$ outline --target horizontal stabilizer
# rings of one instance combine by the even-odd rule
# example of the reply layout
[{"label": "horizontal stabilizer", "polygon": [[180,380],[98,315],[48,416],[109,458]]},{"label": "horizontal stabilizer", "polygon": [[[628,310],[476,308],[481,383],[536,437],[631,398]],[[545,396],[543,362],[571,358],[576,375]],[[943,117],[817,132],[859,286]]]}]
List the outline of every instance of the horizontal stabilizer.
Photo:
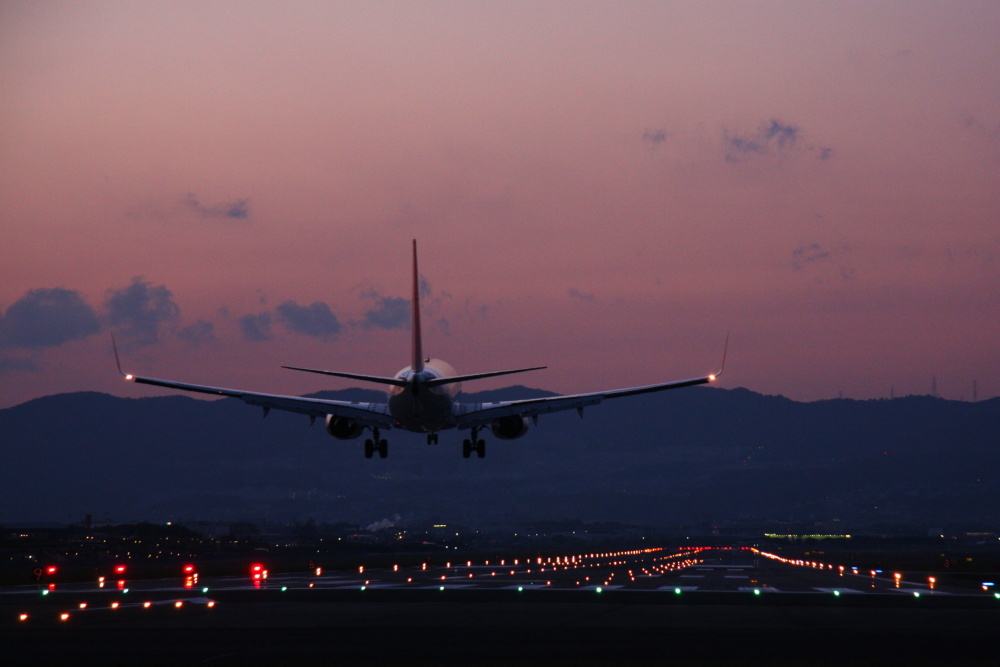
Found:
[{"label": "horizontal stabilizer", "polygon": [[485,378],[512,374],[548,368],[545,365],[540,367],[534,367],[481,373],[447,377],[423,382],[423,386],[435,386],[456,383]]},{"label": "horizontal stabilizer", "polygon": [[402,387],[408,386],[409,382],[397,378],[340,372],[314,369],[286,366],[282,366],[282,368],[299,371],[353,379],[397,386]]}]

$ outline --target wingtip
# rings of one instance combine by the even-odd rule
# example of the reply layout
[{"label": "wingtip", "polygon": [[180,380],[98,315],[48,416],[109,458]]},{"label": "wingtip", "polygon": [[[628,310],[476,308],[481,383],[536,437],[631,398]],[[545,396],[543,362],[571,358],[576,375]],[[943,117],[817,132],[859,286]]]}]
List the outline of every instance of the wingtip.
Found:
[{"label": "wingtip", "polygon": [[114,355],[117,368],[118,372],[127,380],[131,381],[134,377],[132,375],[124,372],[121,367],[119,355],[115,338],[113,331],[110,334]]},{"label": "wingtip", "polygon": [[723,373],[725,365],[728,348],[728,342],[731,334],[727,333],[724,345],[724,349],[720,366],[718,371],[710,376],[714,380]]}]

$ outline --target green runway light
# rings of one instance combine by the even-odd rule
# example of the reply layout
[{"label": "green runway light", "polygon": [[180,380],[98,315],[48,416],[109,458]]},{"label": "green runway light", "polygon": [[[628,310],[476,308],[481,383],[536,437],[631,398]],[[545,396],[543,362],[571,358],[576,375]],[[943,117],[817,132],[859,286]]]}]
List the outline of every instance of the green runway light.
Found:
[{"label": "green runway light", "polygon": [[756,595],[760,595],[761,593],[760,589],[754,589],[754,594]]},{"label": "green runway light", "polygon": [[913,593],[914,597],[919,598],[920,596],[920,592],[916,591]]},{"label": "green runway light", "polygon": [[840,592],[839,590],[835,590],[834,593],[834,595],[838,597],[840,596]]},{"label": "green runway light", "polygon": [[40,593],[44,596],[46,596],[50,593],[49,592],[48,590],[44,590]]},{"label": "green runway light", "polygon": [[523,587],[521,586],[519,586],[518,589],[519,592],[522,592],[523,591]]},{"label": "green runway light", "polygon": [[440,586],[439,589],[439,591],[444,591],[445,589],[445,587],[444,586]]},{"label": "green runway light", "polygon": [[203,593],[207,593],[208,591],[208,586],[206,586],[200,591]]},{"label": "green runway light", "polygon": [[601,594],[603,589],[601,587],[597,587],[596,590],[596,592],[600,594],[600,592]]},{"label": "green runway light", "polygon": [[287,587],[285,586],[284,585],[281,589],[282,593],[283,592],[287,591]]},{"label": "green runway light", "polygon": [[680,588],[675,588],[674,591],[675,594],[680,595],[682,592]]},{"label": "green runway light", "polygon": [[363,591],[365,591],[366,590],[366,586],[361,586],[360,590]]}]

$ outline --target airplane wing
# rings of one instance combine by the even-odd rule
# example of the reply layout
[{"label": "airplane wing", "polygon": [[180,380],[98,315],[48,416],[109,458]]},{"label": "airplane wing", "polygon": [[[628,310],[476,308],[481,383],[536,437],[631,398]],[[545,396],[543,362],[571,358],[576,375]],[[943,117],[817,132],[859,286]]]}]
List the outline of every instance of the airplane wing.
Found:
[{"label": "airplane wing", "polygon": [[333,415],[350,418],[364,426],[390,429],[393,425],[393,420],[389,413],[387,404],[314,399],[300,397],[253,392],[242,390],[185,383],[133,375],[122,370],[113,333],[111,339],[116,363],[119,373],[128,381],[198,393],[204,393],[237,398],[248,404],[263,408],[265,418],[271,409],[294,412],[309,415],[311,419]]},{"label": "airplane wing", "polygon": [[508,416],[535,417],[542,414],[573,409],[581,411],[586,407],[596,405],[607,399],[661,391],[713,382],[720,373],[702,377],[665,383],[607,391],[521,400],[474,404],[461,404],[456,407],[455,417],[458,428],[486,427],[495,419]]},{"label": "airplane wing", "polygon": [[325,416],[329,414],[350,418],[362,425],[387,429],[392,428],[393,422],[386,403],[359,403],[260,393],[217,387],[184,383],[132,375],[123,373],[125,379],[133,382],[189,391],[238,398],[248,404],[264,408],[265,414],[272,409],[294,412],[308,415],[312,418]]},{"label": "airplane wing", "polygon": [[495,419],[512,416],[529,417],[537,420],[537,415],[573,409],[579,410],[581,416],[584,408],[598,404],[608,399],[662,391],[714,382],[724,370],[729,338],[727,334],[719,370],[715,373],[700,377],[684,380],[598,392],[531,399],[474,404],[456,404],[455,419],[458,428],[478,428],[487,426]]}]

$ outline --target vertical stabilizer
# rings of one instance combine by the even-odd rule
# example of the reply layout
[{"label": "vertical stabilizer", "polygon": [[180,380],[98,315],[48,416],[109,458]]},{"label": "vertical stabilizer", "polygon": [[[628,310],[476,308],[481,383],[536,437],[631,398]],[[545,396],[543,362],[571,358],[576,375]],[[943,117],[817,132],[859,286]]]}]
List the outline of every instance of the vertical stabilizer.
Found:
[{"label": "vertical stabilizer", "polygon": [[411,367],[414,372],[419,372],[423,370],[424,366],[424,359],[422,351],[422,344],[420,318],[419,293],[419,283],[417,257],[417,248],[416,241],[414,238],[413,243],[413,266],[412,289],[412,300],[411,304],[412,312],[412,321],[411,325],[412,341],[412,356]]}]

